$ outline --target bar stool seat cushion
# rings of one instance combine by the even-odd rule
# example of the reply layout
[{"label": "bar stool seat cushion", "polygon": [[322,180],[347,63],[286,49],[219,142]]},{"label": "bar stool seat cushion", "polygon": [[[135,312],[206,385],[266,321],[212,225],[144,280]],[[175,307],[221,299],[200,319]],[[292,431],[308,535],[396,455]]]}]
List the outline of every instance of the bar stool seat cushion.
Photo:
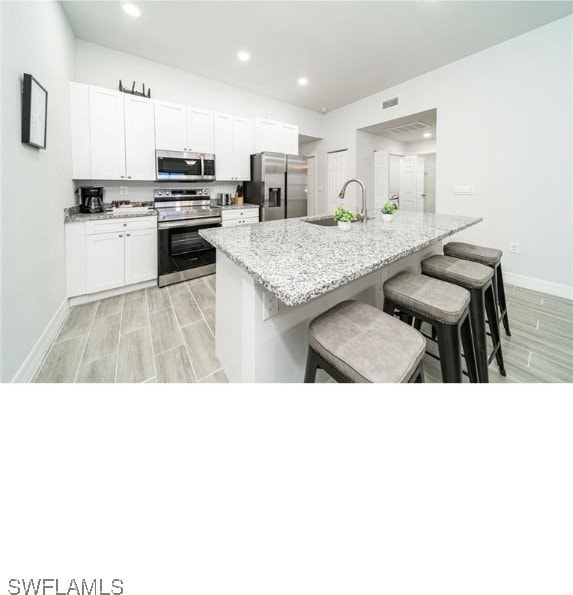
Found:
[{"label": "bar stool seat cushion", "polygon": [[487,285],[492,278],[494,273],[494,269],[488,266],[475,262],[456,258],[448,256],[436,255],[430,257],[422,262],[421,267],[424,274],[450,282],[458,284],[468,289],[480,289]]},{"label": "bar stool seat cushion", "polygon": [[417,330],[372,306],[351,299],[338,304],[313,320],[309,327],[309,344],[312,349],[351,381],[358,383],[383,383],[406,382],[410,379],[421,361],[425,351],[425,339]]},{"label": "bar stool seat cushion", "polygon": [[451,242],[443,246],[444,255],[459,258],[476,262],[490,266],[494,266],[500,263],[503,254],[501,250],[485,247],[467,243],[457,242]]},{"label": "bar stool seat cushion", "polygon": [[401,272],[384,283],[384,295],[398,306],[403,306],[432,320],[454,326],[460,320],[467,308],[470,300],[470,292],[464,288],[433,278],[409,272]]}]

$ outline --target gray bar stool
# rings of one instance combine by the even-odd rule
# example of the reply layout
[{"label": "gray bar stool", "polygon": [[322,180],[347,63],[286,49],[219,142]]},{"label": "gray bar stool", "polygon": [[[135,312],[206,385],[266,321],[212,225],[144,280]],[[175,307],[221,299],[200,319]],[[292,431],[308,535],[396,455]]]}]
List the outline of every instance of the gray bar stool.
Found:
[{"label": "gray bar stool", "polygon": [[[492,279],[494,275],[492,268],[478,263],[447,256],[435,255],[421,262],[422,273],[433,278],[440,279],[467,289],[470,293],[470,304],[469,309],[480,382],[485,383],[489,382],[488,366],[495,356],[501,375],[506,376],[502,352]],[[486,312],[493,341],[493,349],[491,354],[488,358],[485,316]]]},{"label": "gray bar stool", "polygon": [[503,254],[501,250],[481,246],[467,243],[457,242],[451,242],[443,246],[444,255],[480,263],[494,269],[493,284],[499,312],[499,321],[502,322],[507,336],[511,336],[508,317],[504,284],[501,263],[501,259]]},{"label": "gray bar stool", "polygon": [[304,383],[315,383],[317,367],[323,369],[339,383],[396,383],[424,382],[422,360],[425,350],[425,340],[421,333],[411,327],[371,306],[354,300],[348,300],[340,303],[311,321],[308,334],[309,344]]},{"label": "gray bar stool", "polygon": [[443,382],[450,383],[462,383],[461,348],[462,344],[470,382],[478,382],[477,366],[469,314],[470,293],[464,288],[422,275],[409,272],[403,272],[384,282],[384,312],[393,315],[397,309],[400,316],[406,316],[408,320],[415,318],[431,325],[436,331]]}]

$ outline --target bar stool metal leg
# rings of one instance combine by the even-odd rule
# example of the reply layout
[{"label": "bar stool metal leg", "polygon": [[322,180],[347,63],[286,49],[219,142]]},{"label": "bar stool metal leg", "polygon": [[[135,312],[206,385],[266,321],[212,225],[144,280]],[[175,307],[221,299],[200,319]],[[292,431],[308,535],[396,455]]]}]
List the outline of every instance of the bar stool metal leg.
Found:
[{"label": "bar stool metal leg", "polygon": [[471,298],[469,307],[471,320],[471,324],[475,348],[479,378],[482,383],[489,383],[487,341],[485,322],[485,314],[484,295],[482,289],[471,289]]},{"label": "bar stool metal leg", "polygon": [[318,367],[318,362],[313,350],[309,348],[307,355],[306,367],[305,372],[304,383],[315,383],[317,369]]},{"label": "bar stool metal leg", "polygon": [[477,363],[470,319],[468,315],[462,324],[460,331],[461,338],[465,361],[468,372],[469,379],[471,383],[477,383],[479,378],[478,375]]},{"label": "bar stool metal leg", "polygon": [[498,320],[493,287],[491,284],[485,291],[485,309],[486,307],[488,321],[490,321],[489,325],[492,339],[496,361],[501,375],[506,377],[506,371],[504,365]]},{"label": "bar stool metal leg", "polygon": [[496,267],[495,276],[497,285],[498,299],[499,306],[502,322],[507,336],[511,336],[508,317],[506,300],[504,284],[501,263]]},{"label": "bar stool metal leg", "polygon": [[458,330],[457,326],[436,324],[440,361],[443,383],[462,383],[462,371],[461,362],[460,343],[458,337]]}]

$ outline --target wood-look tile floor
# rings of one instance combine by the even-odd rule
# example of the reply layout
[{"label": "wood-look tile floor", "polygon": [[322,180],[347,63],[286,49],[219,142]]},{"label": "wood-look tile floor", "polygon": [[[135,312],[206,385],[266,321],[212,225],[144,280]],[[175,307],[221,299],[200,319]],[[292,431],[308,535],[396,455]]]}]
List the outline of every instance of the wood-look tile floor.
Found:
[{"label": "wood-look tile floor", "polygon": [[[65,323],[37,373],[35,382],[228,382],[215,354],[215,275],[163,288],[151,288],[72,308]],[[502,345],[507,376],[501,376],[494,361],[490,366],[490,382],[573,382],[573,301],[512,286],[506,285],[510,324],[512,336],[508,337],[502,332]],[[427,382],[441,382],[439,362],[426,354],[424,368]],[[325,373],[319,370],[317,382],[328,382],[333,380]]]},{"label": "wood-look tile floor", "polygon": [[162,288],[153,287],[71,308],[67,318],[38,371],[35,381],[60,383],[79,382],[95,383],[186,382],[226,383],[227,379],[215,354],[215,274],[207,277]]}]

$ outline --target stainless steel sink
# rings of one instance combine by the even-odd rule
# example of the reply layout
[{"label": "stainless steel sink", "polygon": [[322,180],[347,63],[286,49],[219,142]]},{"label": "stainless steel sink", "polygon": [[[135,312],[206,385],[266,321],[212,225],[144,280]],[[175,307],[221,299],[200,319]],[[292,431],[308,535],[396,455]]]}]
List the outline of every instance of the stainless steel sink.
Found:
[{"label": "stainless steel sink", "polygon": [[[333,226],[337,226],[338,222],[332,217],[327,217],[319,219],[311,220],[307,220],[304,222],[311,224],[330,227]],[[362,219],[359,215],[357,222],[361,222]],[[373,217],[367,217],[367,220],[371,219]]]}]

